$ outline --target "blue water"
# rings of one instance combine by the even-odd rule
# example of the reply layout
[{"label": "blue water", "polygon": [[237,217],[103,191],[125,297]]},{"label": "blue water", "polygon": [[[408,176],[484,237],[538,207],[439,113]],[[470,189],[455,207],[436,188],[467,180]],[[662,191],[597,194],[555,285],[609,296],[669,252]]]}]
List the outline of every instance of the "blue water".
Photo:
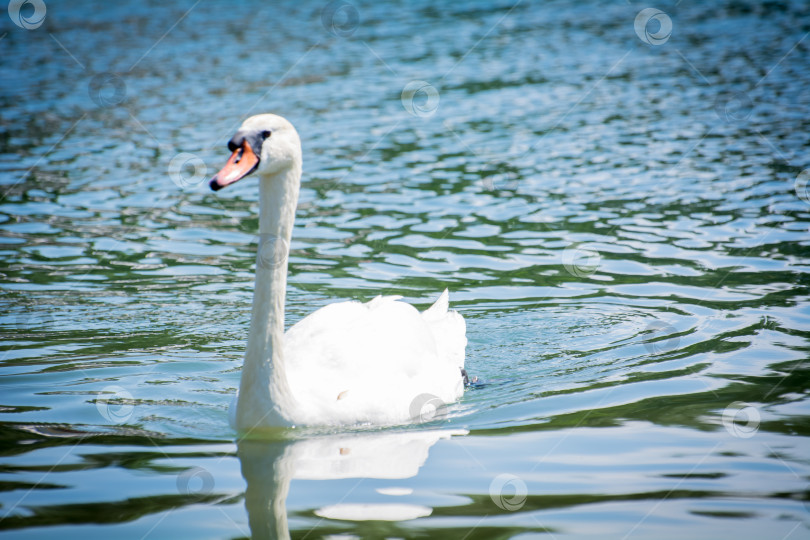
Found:
[{"label": "blue water", "polygon": [[[0,529],[7,538],[563,538],[806,538],[810,536],[810,234],[810,70],[810,6],[803,2],[498,2],[231,2],[222,0],[96,3],[28,0],[16,18],[0,12]],[[239,442],[227,423],[227,407],[237,389],[249,314],[258,225],[255,178],[212,194],[206,183],[229,157],[225,143],[245,117],[262,112],[281,113],[297,127],[304,145],[304,177],[291,250],[287,325],[327,303],[394,293],[425,309],[446,286],[468,325],[467,370],[480,381],[435,419],[398,428],[298,429],[274,440]]]}]

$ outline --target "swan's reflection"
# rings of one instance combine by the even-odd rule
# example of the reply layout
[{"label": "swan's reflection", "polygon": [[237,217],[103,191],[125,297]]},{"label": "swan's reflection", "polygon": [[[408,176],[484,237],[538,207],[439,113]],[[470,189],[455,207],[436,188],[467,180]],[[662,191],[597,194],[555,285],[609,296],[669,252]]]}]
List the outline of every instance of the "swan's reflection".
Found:
[{"label": "swan's reflection", "polygon": [[[429,449],[439,440],[467,433],[462,430],[444,430],[440,431],[408,431],[381,433],[360,433],[323,436],[302,440],[259,441],[246,439],[238,442],[238,452],[243,476],[247,482],[246,505],[253,539],[289,539],[286,508],[286,499],[292,479],[320,480],[355,478],[402,479],[416,476],[420,467],[426,462]],[[342,519],[410,519],[430,514],[431,508],[400,504],[337,505],[323,507],[317,513],[324,517]]]}]

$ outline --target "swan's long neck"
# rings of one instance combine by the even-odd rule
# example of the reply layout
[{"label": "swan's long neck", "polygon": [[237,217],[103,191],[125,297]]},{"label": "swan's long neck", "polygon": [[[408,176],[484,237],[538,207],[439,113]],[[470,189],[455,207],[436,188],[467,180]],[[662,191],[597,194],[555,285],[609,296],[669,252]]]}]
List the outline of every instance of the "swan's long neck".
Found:
[{"label": "swan's long neck", "polygon": [[263,177],[260,182],[260,212],[255,284],[250,331],[241,379],[236,415],[236,428],[244,430],[265,427],[291,425],[290,412],[296,408],[296,401],[290,390],[286,375],[283,353],[285,300],[287,276],[287,263],[301,173],[301,163],[297,160],[293,165],[273,175]]}]

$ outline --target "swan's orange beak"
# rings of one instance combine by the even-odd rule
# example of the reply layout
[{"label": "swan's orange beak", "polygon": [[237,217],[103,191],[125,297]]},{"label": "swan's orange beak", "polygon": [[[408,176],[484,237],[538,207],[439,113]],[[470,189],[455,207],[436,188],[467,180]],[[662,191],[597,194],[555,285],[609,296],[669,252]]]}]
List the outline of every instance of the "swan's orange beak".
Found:
[{"label": "swan's orange beak", "polygon": [[241,146],[233,151],[225,166],[214,176],[210,183],[211,189],[215,191],[234,183],[254,171],[258,167],[259,159],[246,139]]}]

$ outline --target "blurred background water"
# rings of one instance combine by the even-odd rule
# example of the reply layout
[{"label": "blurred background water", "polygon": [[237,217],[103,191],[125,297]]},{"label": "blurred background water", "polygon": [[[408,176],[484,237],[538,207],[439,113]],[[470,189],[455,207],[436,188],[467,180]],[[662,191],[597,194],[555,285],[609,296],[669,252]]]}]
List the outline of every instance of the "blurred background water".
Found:
[{"label": "blurred background water", "polygon": [[[260,538],[288,534],[295,538],[807,538],[810,534],[810,302],[810,170],[810,6],[804,2],[533,2],[506,0],[344,2],[180,1],[27,1],[0,13],[0,336],[0,529],[7,538]],[[226,409],[236,389],[247,330],[258,222],[255,178],[213,195],[206,182],[227,159],[225,143],[245,116],[272,111],[290,118],[303,138],[305,169],[291,256],[287,325],[330,301],[395,293],[424,308],[446,287],[468,326],[467,370],[482,381],[442,415],[420,425],[386,429],[298,430],[284,440],[235,444]]]}]

